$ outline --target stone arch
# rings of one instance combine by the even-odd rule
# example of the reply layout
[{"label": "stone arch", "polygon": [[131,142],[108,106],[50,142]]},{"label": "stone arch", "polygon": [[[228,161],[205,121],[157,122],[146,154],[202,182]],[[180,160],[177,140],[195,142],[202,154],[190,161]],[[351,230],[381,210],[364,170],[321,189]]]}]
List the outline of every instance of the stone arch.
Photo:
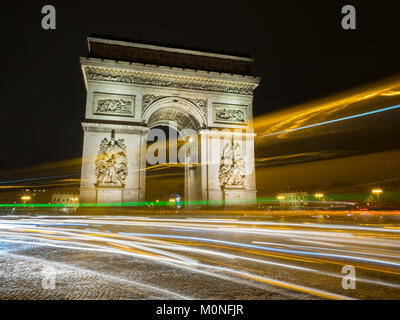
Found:
[{"label": "stone arch", "polygon": [[170,126],[180,132],[184,129],[191,129],[198,131],[206,126],[206,121],[204,116],[195,104],[186,99],[179,97],[166,97],[155,101],[145,110],[142,117],[142,121],[150,128],[159,125],[163,125]]},{"label": "stone arch", "polygon": [[[185,164],[185,189],[186,199],[197,205],[199,200],[208,201],[213,204],[219,201],[244,200],[255,201],[256,195],[254,149],[254,132],[247,132],[252,116],[253,90],[258,86],[260,79],[251,75],[252,59],[197,51],[155,46],[143,46],[143,44],[121,42],[115,43],[111,40],[89,38],[90,47],[96,51],[87,58],[80,58],[87,93],[85,119],[83,123],[84,135],[80,197],[81,203],[139,203],[145,200],[146,179],[147,141],[149,129],[158,125],[173,127],[179,132],[181,145],[186,147],[181,154]],[[224,140],[230,140],[233,148],[239,141],[241,146],[240,154],[226,164],[223,178],[231,175],[235,178],[227,179],[228,183],[221,184],[221,168],[223,157],[221,145]],[[96,159],[109,149],[113,152],[111,161],[99,162],[96,171]],[[119,140],[118,145],[126,151],[126,159],[122,151],[116,153],[115,147],[108,148],[110,138],[112,146]],[[243,160],[247,179],[243,185],[237,183],[241,178]],[[187,58],[200,62],[196,68],[188,68]],[[93,58],[98,53],[108,56],[105,60]],[[172,69],[168,67],[172,60],[177,63]],[[132,64],[127,64],[123,57],[128,57]],[[229,129],[228,133],[221,134],[223,129]],[[224,66],[229,66],[228,70],[222,70]],[[127,176],[123,172],[126,164]],[[118,154],[118,164],[114,161]],[[122,174],[116,176],[116,170]]]},{"label": "stone arch", "polygon": [[[165,97],[157,100],[148,106],[145,110],[142,117],[142,122],[150,129],[157,126],[168,126],[174,128],[181,136],[184,140],[188,138],[187,134],[190,132],[198,134],[200,130],[206,127],[206,120],[203,114],[194,103],[185,98],[172,96],[173,97]],[[193,166],[193,163],[197,163],[199,160],[198,154],[199,152],[198,148],[199,146],[198,142],[193,142],[190,157],[185,159],[184,180],[185,187],[184,194],[184,199],[187,201],[198,199],[201,195],[201,191],[199,187],[199,175],[200,171],[198,166]],[[191,129],[188,133],[187,129]]]}]

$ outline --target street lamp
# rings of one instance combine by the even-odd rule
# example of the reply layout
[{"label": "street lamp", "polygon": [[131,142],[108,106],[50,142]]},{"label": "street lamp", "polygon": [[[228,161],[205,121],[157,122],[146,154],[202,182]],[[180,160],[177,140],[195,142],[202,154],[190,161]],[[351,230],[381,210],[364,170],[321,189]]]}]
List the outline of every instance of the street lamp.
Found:
[{"label": "street lamp", "polygon": [[70,199],[72,203],[71,206],[73,211],[75,212],[79,205],[78,203],[79,199],[78,197],[74,197]]},{"label": "street lamp", "polygon": [[21,197],[22,202],[23,201],[25,207],[26,202],[30,200],[31,200],[31,196],[27,195],[25,195]]},{"label": "street lamp", "polygon": [[276,197],[278,198],[276,199],[280,200],[284,200],[285,198],[285,197],[281,195]]},{"label": "street lamp", "polygon": [[320,199],[324,197],[324,194],[320,193],[316,193],[314,196],[320,200]]},{"label": "street lamp", "polygon": [[31,200],[31,196],[23,196],[22,195],[21,200],[25,201],[24,202],[25,205],[27,201]]},{"label": "street lamp", "polygon": [[379,188],[375,188],[370,191],[374,194],[376,194],[378,201],[379,199],[380,194],[384,191],[383,190]]}]

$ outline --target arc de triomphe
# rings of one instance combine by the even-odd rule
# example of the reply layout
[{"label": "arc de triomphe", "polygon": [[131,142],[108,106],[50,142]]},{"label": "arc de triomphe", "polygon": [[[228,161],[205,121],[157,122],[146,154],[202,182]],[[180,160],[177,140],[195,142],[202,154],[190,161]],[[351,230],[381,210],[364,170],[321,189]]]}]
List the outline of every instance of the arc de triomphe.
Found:
[{"label": "arc de triomphe", "polygon": [[252,128],[252,112],[253,92],[261,80],[251,75],[252,59],[243,57],[98,38],[88,38],[89,57],[80,59],[87,93],[85,120],[82,124],[84,131],[84,138],[80,196],[80,203],[131,203],[144,201],[146,176],[146,142],[149,129],[159,125],[174,126],[179,133],[191,128],[197,135],[195,149],[197,161],[190,154],[185,165],[185,201],[192,201],[247,200],[256,200],[254,153],[254,134]]}]

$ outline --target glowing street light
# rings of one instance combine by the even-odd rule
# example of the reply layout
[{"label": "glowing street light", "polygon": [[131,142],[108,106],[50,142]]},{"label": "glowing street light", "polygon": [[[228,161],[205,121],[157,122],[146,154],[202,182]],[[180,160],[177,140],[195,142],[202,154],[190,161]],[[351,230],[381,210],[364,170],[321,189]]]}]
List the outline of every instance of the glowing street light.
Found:
[{"label": "glowing street light", "polygon": [[24,202],[25,205],[27,201],[31,200],[31,196],[25,195],[21,197],[21,200],[25,201]]},{"label": "glowing street light", "polygon": [[79,200],[79,198],[77,197],[69,199],[74,203],[72,204],[77,204],[77,203]]},{"label": "glowing street light", "polygon": [[371,192],[376,195],[378,200],[379,200],[380,195],[383,191],[382,189],[378,188],[373,188]]},{"label": "glowing street light", "polygon": [[276,199],[280,200],[284,200],[285,198],[285,197],[281,195],[276,197],[278,198]]},{"label": "glowing street light", "polygon": [[324,194],[320,193],[316,193],[314,196],[320,200],[320,199],[324,197]]}]

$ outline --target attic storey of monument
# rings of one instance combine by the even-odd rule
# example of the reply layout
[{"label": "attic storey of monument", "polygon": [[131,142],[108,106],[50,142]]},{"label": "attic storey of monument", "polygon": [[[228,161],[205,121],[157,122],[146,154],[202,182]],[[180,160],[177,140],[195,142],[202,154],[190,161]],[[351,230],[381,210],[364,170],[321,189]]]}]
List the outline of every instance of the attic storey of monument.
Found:
[{"label": "attic storey of monument", "polygon": [[121,202],[138,202],[144,200],[146,178],[146,144],[148,131],[155,126],[172,126],[181,133],[189,130],[196,139],[196,150],[188,153],[199,158],[196,166],[190,157],[185,157],[185,201],[198,200],[254,200],[256,196],[254,157],[254,134],[252,129],[252,115],[253,93],[260,80],[251,74],[252,59],[234,56],[95,38],[88,38],[90,56],[80,59],[87,93],[85,120],[83,124],[84,138],[81,187],[81,201],[86,203]]}]

